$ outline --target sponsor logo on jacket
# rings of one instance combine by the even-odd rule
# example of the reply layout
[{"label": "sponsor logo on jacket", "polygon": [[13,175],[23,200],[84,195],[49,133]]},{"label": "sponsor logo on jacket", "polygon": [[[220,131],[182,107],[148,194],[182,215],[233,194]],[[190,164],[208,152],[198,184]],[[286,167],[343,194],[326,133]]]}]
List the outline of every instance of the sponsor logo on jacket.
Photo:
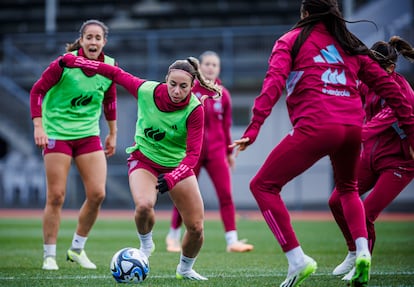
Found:
[{"label": "sponsor logo on jacket", "polygon": [[[347,81],[345,73],[345,70],[330,67],[321,75],[321,79],[325,86],[322,89],[322,93],[333,96],[344,96],[349,97],[350,93],[347,89],[343,89],[343,87],[332,88],[331,85],[342,86],[346,86]],[[328,45],[325,49],[321,49],[319,54],[313,58],[315,63],[344,64],[344,62],[340,54],[334,45]]]}]

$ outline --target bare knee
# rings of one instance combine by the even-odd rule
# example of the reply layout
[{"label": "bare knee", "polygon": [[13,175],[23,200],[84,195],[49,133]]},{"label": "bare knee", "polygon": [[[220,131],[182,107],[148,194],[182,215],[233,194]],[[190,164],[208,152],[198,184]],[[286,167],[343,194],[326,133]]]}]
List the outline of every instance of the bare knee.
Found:
[{"label": "bare knee", "polygon": [[98,193],[97,193],[94,198],[94,200],[96,203],[100,205],[104,200],[106,195],[105,192],[106,191],[102,191]]},{"label": "bare knee", "polygon": [[101,205],[105,198],[105,192],[104,190],[101,190],[91,193],[88,192],[87,195],[87,201],[91,204],[98,207],[99,206]]},{"label": "bare knee", "polygon": [[141,201],[136,204],[135,211],[135,215],[142,218],[149,217],[153,212],[153,204],[149,201]]},{"label": "bare knee", "polygon": [[201,220],[200,222],[196,222],[186,225],[187,232],[192,239],[199,239],[203,238],[204,232],[204,228],[203,223]]},{"label": "bare knee", "polygon": [[65,190],[63,189],[49,189],[47,195],[47,205],[48,205],[55,208],[59,208],[63,205],[65,197]]}]

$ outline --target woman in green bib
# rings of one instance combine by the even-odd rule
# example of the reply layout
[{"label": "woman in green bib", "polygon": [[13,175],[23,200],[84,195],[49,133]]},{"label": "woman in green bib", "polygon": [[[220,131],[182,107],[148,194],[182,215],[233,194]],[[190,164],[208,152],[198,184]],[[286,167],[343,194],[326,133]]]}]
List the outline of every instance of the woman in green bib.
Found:
[{"label": "woman in green bib", "polygon": [[[107,169],[106,157],[115,154],[116,138],[116,87],[113,81],[96,73],[80,69],[74,69],[62,68],[59,64],[60,57],[52,62],[32,88],[30,94],[31,114],[34,125],[34,136],[35,144],[41,148],[43,153],[47,184],[47,197],[43,219],[44,261],[42,269],[47,270],[58,270],[56,259],[56,243],[60,223],[61,211],[65,198],[67,179],[72,160],[75,162],[84,185],[86,198],[80,210],[77,229],[73,237],[71,248],[67,252],[67,260],[77,262],[82,267],[88,269],[96,269],[95,264],[89,260],[84,250],[85,244],[89,233],[97,217],[102,203],[105,197],[105,188]],[[105,55],[102,51],[107,41],[108,28],[102,22],[95,20],[88,20],[81,26],[79,38],[73,43],[67,45],[67,51],[72,55],[80,55],[84,57],[114,65],[114,59]],[[105,145],[103,149],[100,137],[99,120],[101,115],[102,105],[109,128],[109,133],[105,140]]]},{"label": "woman in green bib", "polygon": [[173,202],[181,214],[186,230],[182,243],[182,250],[176,272],[176,279],[207,280],[207,278],[194,271],[193,266],[203,243],[204,217],[204,207],[197,180],[193,171],[199,159],[203,137],[204,115],[203,107],[199,99],[191,93],[195,78],[204,86],[220,94],[219,88],[205,82],[199,71],[199,63],[197,59],[191,57],[185,60],[178,60],[171,64],[166,75],[166,83],[143,80],[128,73],[117,67],[68,54],[61,61],[61,66],[86,69],[92,72],[96,72],[110,79],[124,88],[137,98],[138,108],[135,137],[135,144],[126,150],[130,155],[128,160],[130,188],[135,205],[135,221],[140,244],[140,249],[149,257],[155,248],[152,237],[152,231],[155,221],[154,207],[157,199],[157,192],[163,193],[168,191]]}]

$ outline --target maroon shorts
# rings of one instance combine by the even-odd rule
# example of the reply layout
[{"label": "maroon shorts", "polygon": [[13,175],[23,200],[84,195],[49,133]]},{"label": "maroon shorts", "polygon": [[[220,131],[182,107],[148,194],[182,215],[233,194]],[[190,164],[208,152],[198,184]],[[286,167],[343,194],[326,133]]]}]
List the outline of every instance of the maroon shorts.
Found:
[{"label": "maroon shorts", "polygon": [[61,140],[49,139],[47,147],[43,151],[43,155],[50,153],[63,153],[68,155],[72,157],[76,157],[80,155],[97,151],[103,150],[102,144],[99,136],[92,136],[88,137],[74,140]]},{"label": "maroon shorts", "polygon": [[[165,167],[153,162],[146,157],[139,151],[136,151],[132,153],[128,159],[128,175],[129,175],[135,170],[141,168],[146,170],[151,173],[157,178],[159,174],[168,173],[175,169],[175,167]],[[194,175],[194,173],[193,169],[189,169],[183,176],[182,178],[185,178]]]}]

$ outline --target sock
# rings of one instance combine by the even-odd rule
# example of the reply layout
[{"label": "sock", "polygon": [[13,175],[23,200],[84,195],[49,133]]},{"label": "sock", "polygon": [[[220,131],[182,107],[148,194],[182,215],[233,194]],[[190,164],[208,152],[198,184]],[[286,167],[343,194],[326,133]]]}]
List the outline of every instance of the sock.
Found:
[{"label": "sock", "polygon": [[288,271],[288,273],[293,272],[300,268],[304,265],[305,260],[305,256],[306,256],[301,247],[302,246],[298,246],[298,247],[292,249],[286,252],[285,254],[287,258],[289,266]]},{"label": "sock", "polygon": [[356,251],[348,251],[348,253],[347,257],[351,257],[349,256],[355,257],[356,255]]},{"label": "sock", "polygon": [[227,245],[230,245],[237,242],[238,240],[238,235],[236,230],[231,230],[233,231],[229,231],[225,233],[225,239],[227,243]]},{"label": "sock", "polygon": [[363,237],[360,237],[355,240],[356,248],[356,253],[357,257],[362,254],[370,254],[368,246],[368,241],[367,239]]},{"label": "sock", "polygon": [[140,250],[143,251],[146,256],[149,257],[151,254],[153,246],[152,233],[152,231],[146,234],[141,234],[138,232],[137,232],[139,240],[140,240]]},{"label": "sock", "polygon": [[44,244],[43,247],[43,256],[44,258],[49,257],[56,257],[56,244]]},{"label": "sock", "polygon": [[176,228],[170,227],[169,234],[168,232],[168,237],[173,238],[179,240],[180,240],[181,236],[181,227]]},{"label": "sock", "polygon": [[71,248],[71,250],[76,251],[74,252],[80,253],[84,248],[85,244],[87,240],[87,237],[79,236],[76,232],[73,237]]},{"label": "sock", "polygon": [[181,252],[180,258],[180,262],[178,268],[180,272],[184,273],[188,271],[192,270],[193,266],[195,262],[196,258],[191,258],[184,256]]}]

